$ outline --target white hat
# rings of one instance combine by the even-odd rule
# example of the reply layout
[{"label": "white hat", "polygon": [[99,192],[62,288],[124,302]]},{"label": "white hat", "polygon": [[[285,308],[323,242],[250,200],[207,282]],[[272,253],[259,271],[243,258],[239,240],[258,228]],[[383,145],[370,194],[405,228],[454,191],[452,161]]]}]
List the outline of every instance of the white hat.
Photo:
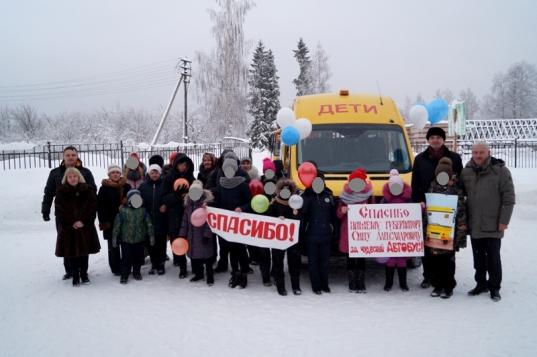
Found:
[{"label": "white hat", "polygon": [[108,167],[108,172],[107,170],[108,174],[109,174],[113,172],[119,172],[121,174],[122,172],[121,167],[119,165],[113,164],[109,166]]},{"label": "white hat", "polygon": [[153,171],[154,170],[158,171],[160,174],[162,171],[161,167],[157,164],[153,164],[149,166],[148,171],[149,172]]}]

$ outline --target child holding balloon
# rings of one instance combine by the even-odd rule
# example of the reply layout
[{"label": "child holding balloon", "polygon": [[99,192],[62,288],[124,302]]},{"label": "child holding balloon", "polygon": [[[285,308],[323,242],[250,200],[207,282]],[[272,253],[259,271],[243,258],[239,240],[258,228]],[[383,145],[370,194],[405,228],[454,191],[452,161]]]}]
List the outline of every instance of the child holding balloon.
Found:
[{"label": "child holding balloon", "polygon": [[[301,165],[302,171],[299,167],[299,177],[304,185],[307,187],[303,194],[302,223],[308,254],[310,279],[313,292],[319,295],[323,292],[327,293],[331,292],[328,282],[329,268],[329,261],[331,244],[335,231],[336,218],[335,211],[335,202],[331,190],[325,185],[323,173],[318,173],[316,167],[310,162],[306,162]],[[310,182],[310,176],[303,174],[307,172],[315,173],[316,177]]]},{"label": "child holding balloon", "polygon": [[[388,182],[383,187],[383,198],[380,203],[395,204],[408,203],[412,203],[411,193],[412,191],[410,186],[403,181],[399,175],[399,172],[395,169],[390,170],[390,176]],[[386,273],[384,291],[390,291],[392,287],[396,268],[398,273],[399,283],[401,290],[405,292],[409,290],[407,282],[407,257],[392,257],[387,260],[385,270]]]},{"label": "child holding balloon", "polygon": [[[272,270],[278,294],[284,296],[288,294],[285,288],[284,265],[284,257],[287,252],[287,260],[293,293],[296,295],[301,295],[300,282],[300,270],[301,258],[298,243],[285,250],[277,249],[271,249],[272,257]],[[296,192],[296,186],[293,181],[282,177],[277,183],[275,196],[271,203],[269,208],[266,214],[269,216],[278,217],[282,219],[299,219],[299,214],[298,207],[293,204],[290,199]]]},{"label": "child holding balloon", "polygon": [[196,282],[205,279],[204,268],[205,266],[206,281],[209,286],[214,285],[214,277],[212,263],[215,252],[213,242],[214,236],[207,222],[207,213],[206,206],[213,202],[214,198],[211,192],[203,189],[203,183],[197,179],[191,185],[188,193],[185,197],[184,212],[179,236],[187,239],[189,247],[188,255],[191,260],[192,268],[194,275],[189,281]]},{"label": "child holding balloon", "polygon": [[119,213],[115,218],[113,230],[113,247],[121,246],[121,274],[120,283],[126,285],[132,268],[134,280],[142,280],[141,271],[141,266],[143,263],[145,245],[148,239],[152,247],[155,242],[154,233],[150,217],[143,205],[143,201],[139,190],[133,189],[127,193],[128,205],[121,208]]},{"label": "child holding balloon", "polygon": [[[340,231],[339,247],[340,251],[348,255],[349,251],[348,236],[348,205],[355,204],[370,204],[375,203],[372,194],[372,185],[367,176],[366,171],[362,168],[358,168],[349,175],[348,182],[345,184],[337,206],[336,213],[341,222]],[[349,292],[366,293],[365,278],[365,258],[352,258],[347,256],[347,264],[349,287]]]}]

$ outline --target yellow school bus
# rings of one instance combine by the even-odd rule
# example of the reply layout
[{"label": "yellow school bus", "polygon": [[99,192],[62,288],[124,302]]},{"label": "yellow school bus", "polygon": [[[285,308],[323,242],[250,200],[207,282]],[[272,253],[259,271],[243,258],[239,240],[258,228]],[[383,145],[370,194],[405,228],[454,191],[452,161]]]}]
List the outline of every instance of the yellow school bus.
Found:
[{"label": "yellow school bus", "polygon": [[358,167],[365,168],[373,185],[373,195],[382,197],[382,188],[389,178],[389,173],[392,168],[398,169],[403,180],[410,185],[413,156],[408,136],[401,116],[393,100],[385,96],[350,93],[346,90],[342,90],[338,93],[311,95],[297,97],[294,102],[294,111],[297,118],[307,118],[312,122],[313,128],[311,135],[290,148],[282,144],[277,132],[273,141],[273,158],[282,160],[290,178],[294,180],[300,188],[304,189],[298,177],[298,166],[305,161],[314,161],[325,176],[326,185],[332,190],[335,196],[339,196],[350,173]]}]

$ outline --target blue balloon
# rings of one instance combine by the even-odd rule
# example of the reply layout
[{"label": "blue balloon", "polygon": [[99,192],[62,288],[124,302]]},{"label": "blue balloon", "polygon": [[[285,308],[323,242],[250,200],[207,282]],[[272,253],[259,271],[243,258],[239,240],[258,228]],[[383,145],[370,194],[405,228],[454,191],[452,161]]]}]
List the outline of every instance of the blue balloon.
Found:
[{"label": "blue balloon", "polygon": [[294,127],[292,126],[288,126],[282,130],[281,139],[284,144],[288,146],[292,146],[297,144],[300,140],[300,134],[298,130]]},{"label": "blue balloon", "polygon": [[428,104],[426,106],[429,116],[429,121],[434,124],[444,119],[448,116],[449,110],[449,105],[444,99],[438,98],[432,101]]}]

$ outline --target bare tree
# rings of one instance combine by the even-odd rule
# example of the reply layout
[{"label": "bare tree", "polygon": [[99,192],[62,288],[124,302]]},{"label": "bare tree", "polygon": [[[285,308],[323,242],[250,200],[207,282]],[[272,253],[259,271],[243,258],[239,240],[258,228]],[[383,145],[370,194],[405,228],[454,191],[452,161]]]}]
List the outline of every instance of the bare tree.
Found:
[{"label": "bare tree", "polygon": [[313,93],[325,93],[330,91],[329,80],[332,75],[328,62],[328,56],[326,52],[319,42],[312,57],[311,70]]},{"label": "bare tree", "polygon": [[43,123],[39,116],[37,112],[32,106],[28,105],[22,105],[12,110],[11,111],[11,115],[14,121],[18,126],[21,131],[23,136],[25,140],[29,141],[36,138],[43,125]]},{"label": "bare tree", "polygon": [[470,88],[465,89],[467,90],[462,90],[459,95],[459,99],[465,102],[466,109],[467,111],[467,115],[468,119],[475,119],[476,115],[479,111],[479,105],[478,100],[476,96]]}]

